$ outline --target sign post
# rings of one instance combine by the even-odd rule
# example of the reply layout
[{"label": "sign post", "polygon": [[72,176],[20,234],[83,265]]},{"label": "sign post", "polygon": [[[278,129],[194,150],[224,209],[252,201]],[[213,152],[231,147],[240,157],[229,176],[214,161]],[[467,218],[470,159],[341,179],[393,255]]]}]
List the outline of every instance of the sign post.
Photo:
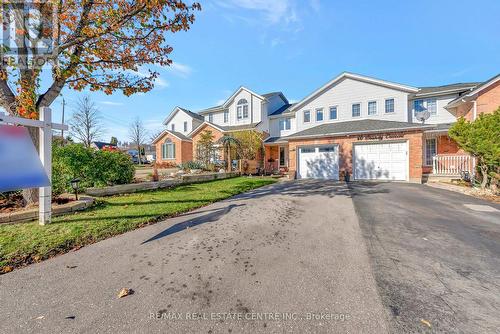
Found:
[{"label": "sign post", "polygon": [[0,123],[4,123],[39,128],[39,157],[50,185],[39,188],[39,224],[44,225],[51,222],[51,211],[52,189],[51,185],[52,167],[52,129],[63,130],[69,130],[67,125],[52,123],[51,109],[47,107],[40,108],[40,120],[34,120],[10,116],[0,112]]}]

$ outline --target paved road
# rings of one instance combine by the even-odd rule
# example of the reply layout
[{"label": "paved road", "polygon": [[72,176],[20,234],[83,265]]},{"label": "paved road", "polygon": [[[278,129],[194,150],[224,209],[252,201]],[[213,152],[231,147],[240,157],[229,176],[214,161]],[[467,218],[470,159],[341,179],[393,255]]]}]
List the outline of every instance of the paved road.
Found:
[{"label": "paved road", "polygon": [[420,185],[388,183],[376,184],[352,185],[352,196],[369,251],[380,295],[386,308],[392,315],[390,323],[394,333],[430,331],[421,319],[429,321],[433,332],[450,333],[498,333],[500,326],[500,206],[464,195]]},{"label": "paved road", "polygon": [[[344,185],[318,181],[314,182],[288,182],[259,189],[164,222],[131,232],[38,264],[0,276],[0,333],[42,332],[49,333],[72,332],[91,333],[148,332],[189,333],[317,333],[328,332],[383,333],[388,331],[387,314],[380,300],[349,191]],[[117,300],[118,291],[125,286],[136,291],[133,295]],[[210,320],[186,320],[187,313],[197,312]],[[307,320],[307,313],[334,318]],[[230,312],[230,317],[243,317],[243,320],[221,320]],[[183,320],[172,320],[175,312]],[[257,316],[264,320],[251,320]],[[159,313],[161,319],[154,318]]]}]

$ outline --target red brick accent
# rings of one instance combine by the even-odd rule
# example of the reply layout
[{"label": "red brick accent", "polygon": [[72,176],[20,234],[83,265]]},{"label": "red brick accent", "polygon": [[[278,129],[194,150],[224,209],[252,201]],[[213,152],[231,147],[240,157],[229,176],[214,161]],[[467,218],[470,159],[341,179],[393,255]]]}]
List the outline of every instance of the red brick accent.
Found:
[{"label": "red brick accent", "polygon": [[[193,159],[193,155],[192,142],[182,140],[166,132],[155,144],[156,154],[156,162],[161,166],[173,165],[177,165],[184,162],[189,161]],[[170,139],[175,145],[175,159],[162,159],[162,144],[166,142],[167,139]]]},{"label": "red brick accent", "polygon": [[480,93],[477,99],[476,106],[478,115],[484,113],[489,114],[487,113],[492,113],[500,107],[500,81],[498,81]]},{"label": "red brick accent", "polygon": [[[312,139],[298,139],[289,141],[289,167],[290,175],[296,176],[297,166],[297,148],[301,146],[310,145],[335,144],[339,144],[339,153],[340,171],[348,171],[352,176],[352,166],[353,144],[364,142],[368,143],[373,142],[389,142],[394,140],[385,139],[380,141],[374,140],[359,140],[355,134],[351,136],[335,137],[328,137]],[[396,140],[405,140],[409,142],[409,178],[410,182],[416,182],[420,183],[422,178],[423,152],[423,133],[420,131],[412,131],[414,132],[399,133],[402,137]],[[266,153],[271,151],[266,150]],[[266,159],[269,157],[266,154]]]},{"label": "red brick accent", "polygon": [[[214,127],[209,125],[210,124],[205,124],[200,127],[192,138],[192,158],[193,156],[196,160],[196,154],[197,144],[201,137],[201,134],[205,131],[211,131],[213,136],[213,141],[215,142],[219,140],[224,134],[219,130]],[[224,152],[223,151],[225,150],[221,150],[221,156],[223,160],[226,160]]]}]

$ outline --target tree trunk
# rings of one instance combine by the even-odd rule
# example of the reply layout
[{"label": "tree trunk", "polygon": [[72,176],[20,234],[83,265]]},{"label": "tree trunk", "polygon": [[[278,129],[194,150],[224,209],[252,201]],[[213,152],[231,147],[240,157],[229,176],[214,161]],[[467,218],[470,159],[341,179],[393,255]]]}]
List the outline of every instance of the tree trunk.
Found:
[{"label": "tree trunk", "polygon": [[481,188],[484,189],[486,188],[488,181],[488,168],[486,165],[482,164],[481,163],[480,168],[482,176]]},{"label": "tree trunk", "polygon": [[228,145],[227,148],[227,169],[226,167],[227,172],[231,172],[232,168],[231,159],[231,154],[230,145]]},{"label": "tree trunk", "polygon": [[[22,193],[24,201],[25,201],[25,205],[33,205],[38,203],[38,199],[39,199],[38,195],[39,193],[38,188],[31,188],[29,189],[23,189]],[[36,128],[28,127],[28,130],[37,152],[39,152],[39,133],[38,128]]]}]

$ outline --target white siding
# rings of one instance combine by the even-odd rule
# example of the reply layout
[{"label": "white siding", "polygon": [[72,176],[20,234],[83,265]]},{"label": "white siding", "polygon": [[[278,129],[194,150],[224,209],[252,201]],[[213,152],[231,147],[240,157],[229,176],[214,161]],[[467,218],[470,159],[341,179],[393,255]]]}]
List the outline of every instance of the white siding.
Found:
[{"label": "white siding", "polygon": [[[404,122],[408,121],[408,93],[385,87],[348,78],[337,83],[324,92],[312,99],[299,109],[298,108],[296,116],[297,122],[297,131],[299,131],[325,123],[332,122],[339,122],[363,119],[380,119],[394,121]],[[394,99],[394,113],[385,113],[385,99]],[[368,115],[368,101],[377,101],[377,115]],[[361,103],[361,116],[352,118],[352,103]],[[316,122],[315,117],[315,110],[318,108],[323,108],[324,118],[323,122]],[[337,120],[329,120],[329,106],[337,106]],[[303,123],[303,111],[308,110],[311,112],[311,122],[307,123]]]},{"label": "white siding", "polygon": [[448,103],[458,97],[458,94],[449,95],[436,97],[414,98],[409,101],[408,110],[410,114],[409,116],[412,122],[420,122],[414,116],[414,101],[420,99],[424,100],[431,99],[435,99],[437,104],[436,111],[436,115],[431,115],[429,119],[424,122],[428,124],[452,123],[456,121],[456,117],[444,108]]},{"label": "white siding", "polygon": [[[281,137],[290,135],[296,132],[297,132],[297,127],[296,118],[293,116],[289,115],[286,117],[274,118],[270,119],[269,124],[270,122],[269,130],[270,136],[273,137]],[[280,120],[286,118],[290,118],[291,120],[291,125],[290,130],[285,130],[281,131],[279,125]]]},{"label": "white siding", "polygon": [[[213,112],[213,123],[218,125],[225,126],[231,126],[242,125],[261,122],[262,118],[262,112],[263,110],[262,105],[263,100],[245,90],[241,90],[235,97],[227,107],[227,110],[229,110],[229,122],[224,124],[224,111]],[[237,102],[242,99],[246,99],[248,103],[249,113],[249,117],[245,119],[237,120]],[[209,114],[204,115],[206,121],[210,120],[209,119]]]},{"label": "white siding", "polygon": [[[166,129],[168,130],[172,130],[172,124],[176,125],[175,126],[175,131],[186,135],[188,134],[195,128],[199,125],[199,120],[198,122],[196,119],[197,124],[193,124],[194,119],[191,116],[179,109],[177,109],[176,113],[172,119],[166,124]],[[187,122],[187,131],[184,131],[184,122]]]}]

